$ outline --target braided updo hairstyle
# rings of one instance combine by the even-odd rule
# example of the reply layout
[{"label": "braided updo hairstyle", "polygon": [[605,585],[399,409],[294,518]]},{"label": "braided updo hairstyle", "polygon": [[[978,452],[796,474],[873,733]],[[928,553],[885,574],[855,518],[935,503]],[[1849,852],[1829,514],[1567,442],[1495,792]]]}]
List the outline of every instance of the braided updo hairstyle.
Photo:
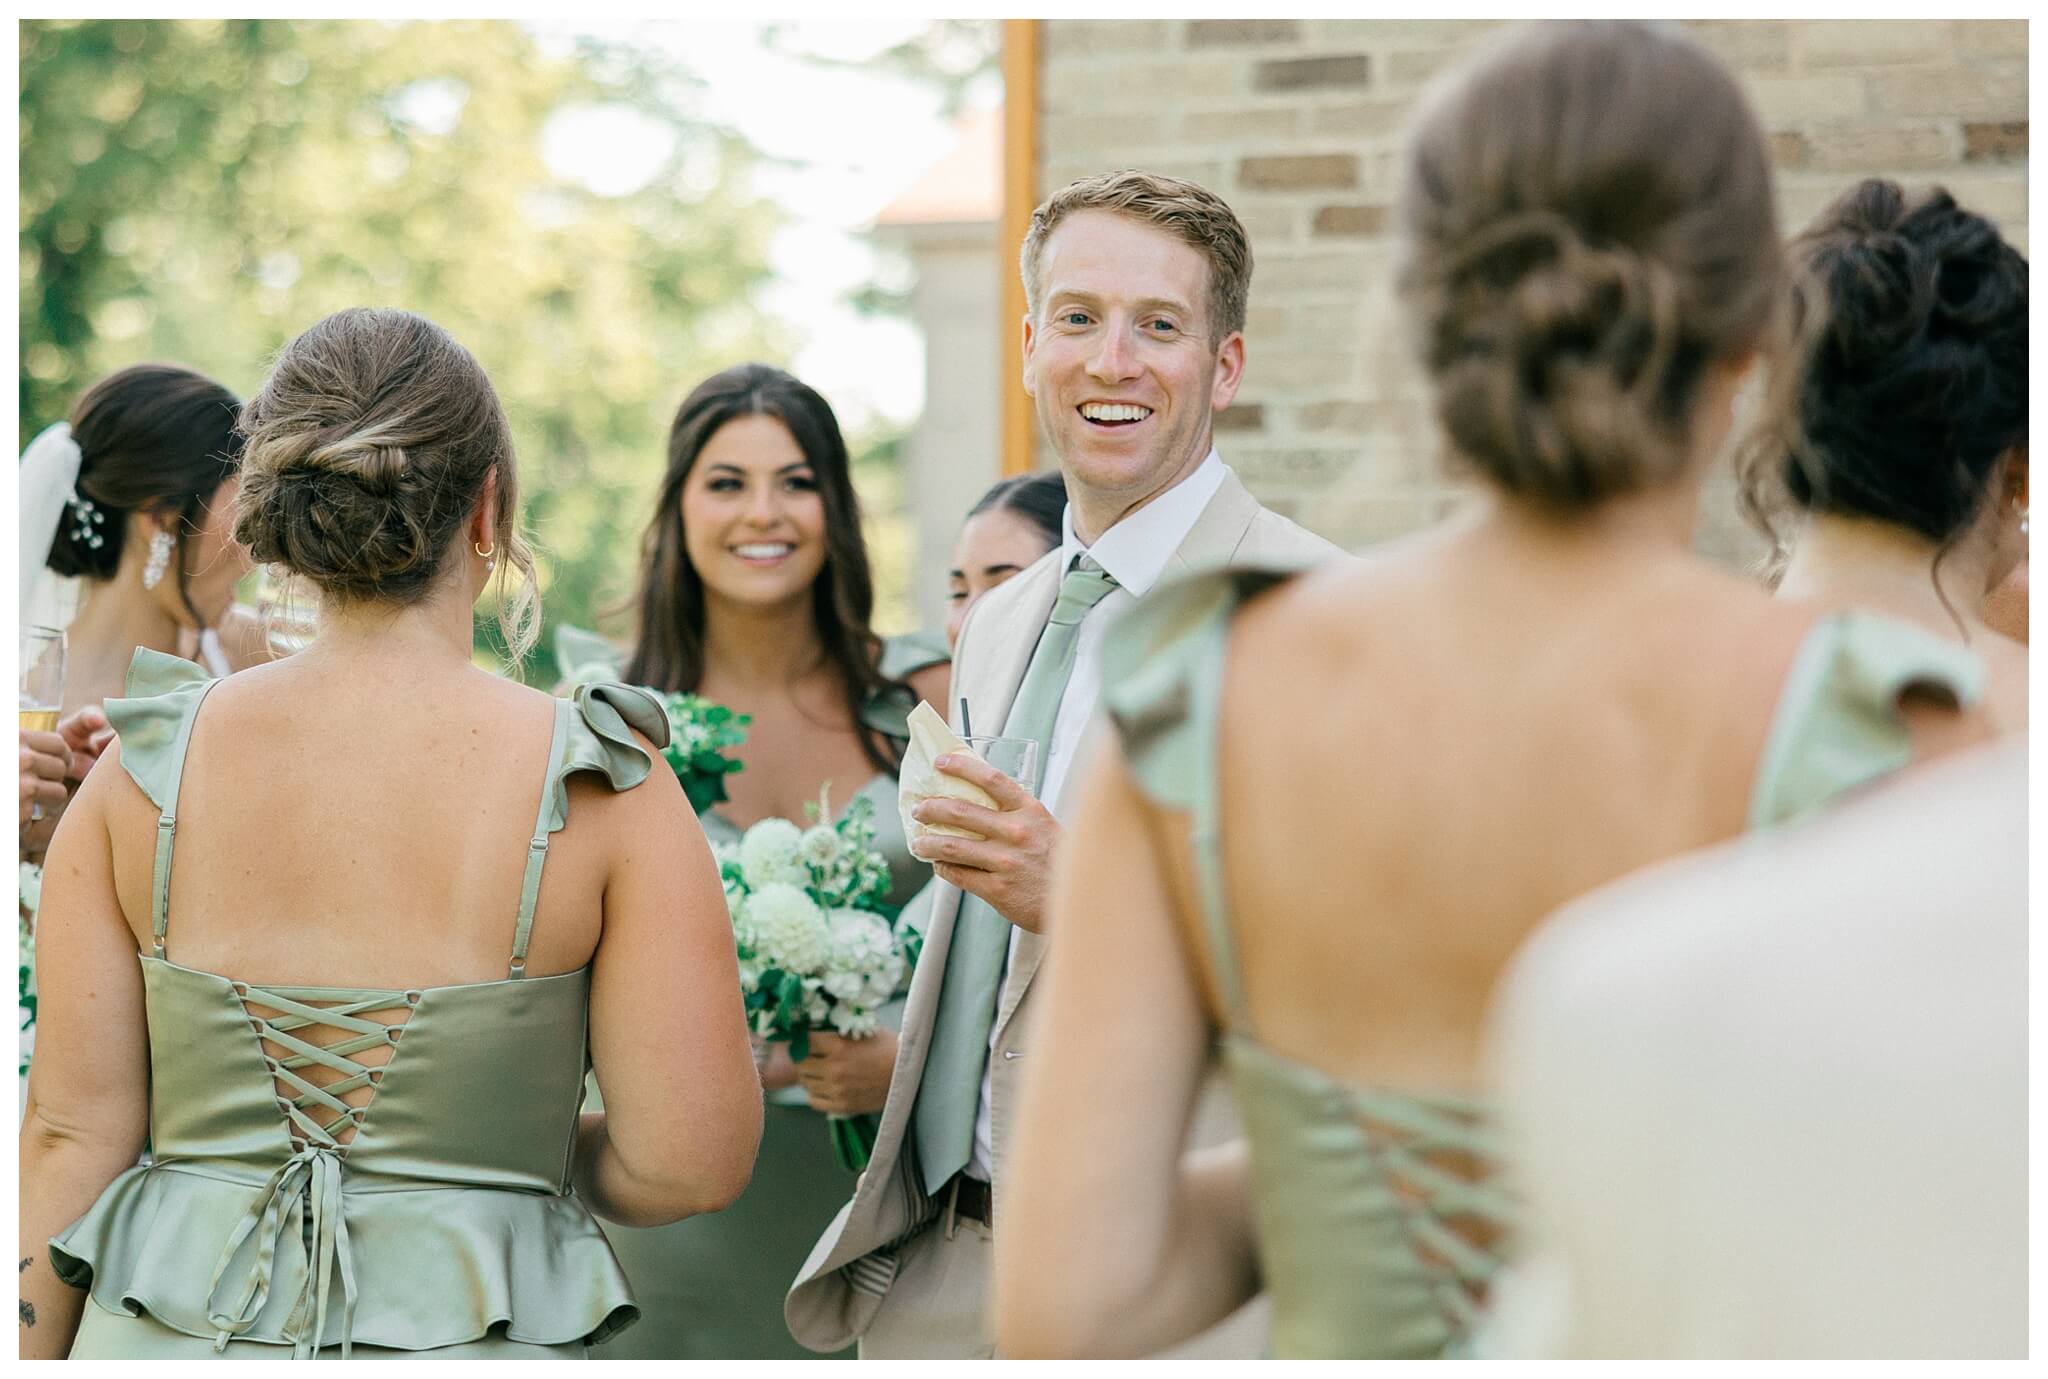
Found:
[{"label": "braided updo hairstyle", "polygon": [[[509,425],[495,391],[474,357],[438,325],[411,312],[353,307],[322,319],[285,348],[258,395],[244,407],[241,424],[247,438],[235,533],[256,559],[312,584],[326,600],[407,605],[423,600],[468,547],[461,534],[490,474],[497,474],[496,580],[499,625],[516,660],[537,636],[537,598],[532,553],[518,530],[516,468]],[[523,575],[518,594],[508,600],[506,587],[512,568]]]},{"label": "braided updo hairstyle", "polygon": [[1401,192],[1402,285],[1442,423],[1457,454],[1508,492],[1558,511],[1578,510],[1673,476],[1687,464],[1693,405],[1709,365],[1762,346],[1783,299],[1770,160],[1756,119],[1734,79],[1706,50],[1674,28],[1629,21],[1542,23],[1497,42],[1433,93],[1412,130]]},{"label": "braided updo hairstyle", "polygon": [[1969,527],[1998,492],[2003,457],[2028,439],[2028,264],[1987,219],[1964,210],[1940,187],[1910,199],[1895,182],[1871,178],[1850,189],[1792,242],[1796,298],[1811,344],[1801,363],[1791,426],[1755,452],[1758,462],[1744,474],[1743,496],[1751,514],[1772,535],[1768,514],[1781,494],[1802,510],[1863,516],[1897,524],[1945,546]]},{"label": "braided updo hairstyle", "polygon": [[68,421],[81,456],[76,492],[90,506],[68,505],[58,525],[46,563],[57,575],[111,580],[121,563],[130,513],[147,512],[168,519],[177,543],[174,563],[180,594],[197,625],[205,625],[186,594],[185,542],[203,528],[207,502],[238,470],[243,442],[235,428],[239,400],[223,386],[189,369],[167,364],[144,364],[123,369],[98,381],[79,398]]}]

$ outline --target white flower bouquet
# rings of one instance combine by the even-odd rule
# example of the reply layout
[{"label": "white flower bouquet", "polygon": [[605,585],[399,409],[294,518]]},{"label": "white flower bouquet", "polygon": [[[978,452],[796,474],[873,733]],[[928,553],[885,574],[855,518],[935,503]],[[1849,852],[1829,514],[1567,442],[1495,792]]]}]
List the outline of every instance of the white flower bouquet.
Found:
[{"label": "white flower bouquet", "polygon": [[[826,824],[824,802],[807,808],[812,825],[805,829],[786,819],[764,819],[747,830],[738,844],[720,849],[721,871],[736,942],[745,1006],[752,1031],[765,1039],[788,1042],[793,1060],[806,1058],[812,1031],[828,1030],[851,1039],[869,1036],[878,1028],[878,1010],[907,985],[923,936],[902,924],[884,899],[891,881],[886,861],[874,848],[873,805],[859,797],[836,823]],[[834,1146],[843,1165],[856,1172],[865,1165],[874,1141],[875,1116],[830,1117]]]}]

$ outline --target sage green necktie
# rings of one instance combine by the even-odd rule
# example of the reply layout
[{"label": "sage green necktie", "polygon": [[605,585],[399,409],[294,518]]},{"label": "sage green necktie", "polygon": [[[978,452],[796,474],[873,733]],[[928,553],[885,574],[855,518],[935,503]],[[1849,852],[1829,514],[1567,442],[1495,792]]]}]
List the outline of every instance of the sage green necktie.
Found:
[{"label": "sage green necktie", "polygon": [[[913,1115],[913,1134],[927,1192],[934,1193],[970,1161],[976,1115],[1011,927],[996,910],[975,896],[963,895],[954,925],[931,1041]],[[1045,778],[1057,715],[1076,660],[1080,626],[1086,614],[1118,585],[1084,555],[1066,576],[1003,729],[1005,736],[1032,738],[1040,744],[1037,779]]]}]

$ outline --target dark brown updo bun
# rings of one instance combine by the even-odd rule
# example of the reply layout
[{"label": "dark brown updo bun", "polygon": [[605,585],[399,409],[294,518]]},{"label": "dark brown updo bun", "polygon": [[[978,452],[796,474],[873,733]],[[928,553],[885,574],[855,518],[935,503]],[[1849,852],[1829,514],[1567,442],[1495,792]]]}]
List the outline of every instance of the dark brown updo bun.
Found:
[{"label": "dark brown updo bun", "polygon": [[[128,516],[138,511],[165,518],[177,542],[174,565],[182,597],[186,579],[184,543],[204,527],[207,501],[237,472],[243,441],[236,429],[237,397],[220,384],[190,369],[166,363],[126,367],[96,382],[78,399],[69,418],[72,438],[81,452],[76,492],[91,508],[69,505],[59,523],[46,563],[56,574],[102,580],[113,578],[124,552]],[[186,596],[183,600],[199,626],[205,624]]]},{"label": "dark brown updo bun", "polygon": [[1541,24],[1495,43],[1433,94],[1412,130],[1401,199],[1404,259],[1401,276],[1441,421],[1456,452],[1508,492],[1558,510],[1581,509],[1671,477],[1689,460],[1692,407],[1708,365],[1760,346],[1782,297],[1771,170],[1761,131],[1738,85],[1715,58],[1678,30],[1630,21]]},{"label": "dark brown updo bun", "polygon": [[[467,542],[462,533],[490,474],[498,475],[498,586],[501,625],[515,657],[533,641],[536,599],[531,552],[518,533],[516,468],[509,426],[494,389],[474,357],[439,326],[411,312],[354,307],[326,317],[287,346],[260,392],[243,409],[241,425],[247,436],[235,534],[255,559],[311,583],[325,599],[411,604],[424,598]],[[519,596],[508,609],[504,583],[512,567],[524,576]]]},{"label": "dark brown updo bun", "polygon": [[1798,298],[1812,338],[1797,385],[1796,434],[1780,436],[1763,457],[1767,465],[1744,477],[1752,512],[1768,510],[1774,483],[1801,510],[1856,515],[1898,524],[1944,546],[1971,525],[1998,489],[2003,457],[2028,441],[2028,264],[1987,219],[1963,209],[1940,187],[1913,199],[1891,181],[1871,178],[1850,189],[1793,241],[1792,256],[1799,273]]}]

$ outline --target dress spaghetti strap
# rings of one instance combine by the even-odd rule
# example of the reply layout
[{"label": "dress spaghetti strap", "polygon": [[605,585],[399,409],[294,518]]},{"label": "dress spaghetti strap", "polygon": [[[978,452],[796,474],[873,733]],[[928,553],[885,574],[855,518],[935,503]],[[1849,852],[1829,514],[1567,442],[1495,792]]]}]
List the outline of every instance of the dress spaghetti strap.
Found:
[{"label": "dress spaghetti strap", "polygon": [[550,807],[568,739],[568,725],[574,705],[569,699],[557,699],[555,709],[547,769],[541,796],[541,802],[529,851],[523,880],[508,974],[510,979],[523,979],[534,914],[550,836]]},{"label": "dress spaghetti strap", "polygon": [[177,823],[176,809],[182,772],[199,706],[218,681],[190,661],[138,647],[131,661],[124,698],[106,700],[104,708],[118,736],[124,769],[159,809],[151,887],[152,954],[160,960],[166,957],[169,884]]}]

